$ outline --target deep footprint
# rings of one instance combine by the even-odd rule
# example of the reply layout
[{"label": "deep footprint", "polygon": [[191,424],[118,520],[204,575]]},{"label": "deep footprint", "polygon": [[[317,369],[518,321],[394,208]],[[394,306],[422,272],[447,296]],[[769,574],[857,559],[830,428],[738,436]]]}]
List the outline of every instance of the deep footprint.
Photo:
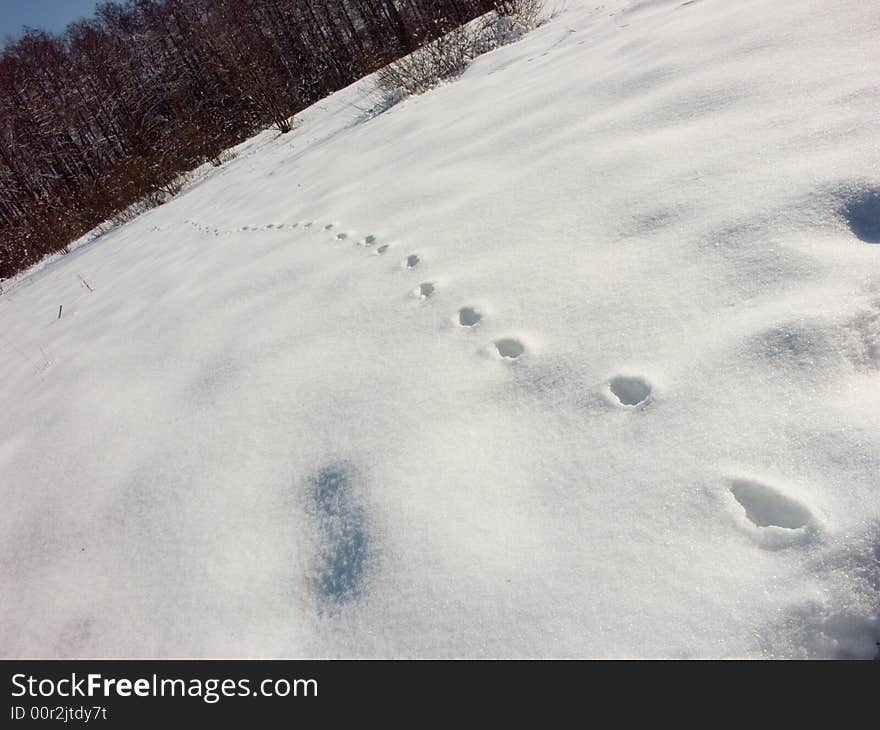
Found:
[{"label": "deep footprint", "polygon": [[861,191],[846,202],[842,209],[842,213],[852,233],[862,241],[870,243],[880,243],[880,191],[875,190]]},{"label": "deep footprint", "polygon": [[624,376],[616,376],[609,381],[609,387],[612,393],[622,405],[629,406],[636,406],[646,402],[649,398],[651,394],[651,387],[642,377]]},{"label": "deep footprint", "polygon": [[517,359],[524,353],[525,349],[521,342],[512,338],[504,338],[497,340],[494,344],[499,354],[502,358],[509,359]]},{"label": "deep footprint", "polygon": [[482,318],[482,314],[472,307],[463,307],[459,310],[458,317],[459,324],[464,327],[472,327],[478,324]]},{"label": "deep footprint", "polygon": [[418,255],[412,254],[405,259],[403,264],[406,269],[413,269],[420,263],[420,259]]},{"label": "deep footprint", "polygon": [[751,480],[739,479],[732,482],[730,490],[737,502],[744,508],[747,518],[758,527],[772,526],[788,529],[798,529],[807,525],[813,519],[810,511],[800,503],[773,488]]},{"label": "deep footprint", "polygon": [[362,244],[365,246],[370,246],[374,245],[377,241],[377,237],[374,235],[369,235],[364,238]]},{"label": "deep footprint", "polygon": [[423,282],[418,288],[416,293],[421,299],[426,299],[432,296],[435,290],[435,285],[431,282]]}]

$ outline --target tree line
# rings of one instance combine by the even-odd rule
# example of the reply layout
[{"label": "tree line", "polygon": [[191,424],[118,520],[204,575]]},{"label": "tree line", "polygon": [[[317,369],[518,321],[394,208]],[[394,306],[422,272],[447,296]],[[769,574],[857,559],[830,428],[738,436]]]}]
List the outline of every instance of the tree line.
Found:
[{"label": "tree line", "polygon": [[129,0],[100,4],[94,18],[71,24],[60,36],[32,29],[5,47],[0,58],[0,279],[6,278],[51,252],[65,249],[68,243],[142,199],[171,192],[178,175],[210,160],[218,164],[222,151],[273,123],[283,133],[291,129],[290,117],[314,102],[493,8],[493,0]]}]

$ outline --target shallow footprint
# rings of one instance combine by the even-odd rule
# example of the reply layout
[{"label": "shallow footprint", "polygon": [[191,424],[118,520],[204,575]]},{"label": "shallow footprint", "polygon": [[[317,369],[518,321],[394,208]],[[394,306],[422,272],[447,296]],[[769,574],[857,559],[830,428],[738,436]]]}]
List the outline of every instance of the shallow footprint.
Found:
[{"label": "shallow footprint", "polygon": [[323,230],[328,231],[332,230],[334,228],[334,224],[332,223],[328,223],[330,224],[325,225],[323,229]]},{"label": "shallow footprint", "polygon": [[525,349],[523,345],[519,340],[511,338],[504,338],[496,340],[494,344],[500,356],[506,359],[517,359],[524,353]]},{"label": "shallow footprint", "polygon": [[732,480],[730,490],[737,502],[744,508],[747,518],[757,527],[776,527],[794,530],[805,527],[812,519],[812,514],[804,505],[774,488],[755,481],[744,479]]},{"label": "shallow footprint", "polygon": [[476,325],[481,321],[482,317],[481,313],[474,308],[465,306],[459,310],[458,317],[459,324],[463,327],[472,327]]},{"label": "shallow footprint", "polygon": [[362,592],[369,559],[370,543],[364,511],[356,499],[353,488],[355,473],[347,463],[328,464],[310,479],[312,512],[320,538],[320,548],[313,557],[312,572],[319,597],[326,608],[357,600]]},{"label": "shallow footprint", "polygon": [[348,234],[344,232],[343,232],[336,235],[336,240],[340,241],[344,241],[348,238]]},{"label": "shallow footprint", "polygon": [[382,245],[376,249],[376,254],[381,255],[385,254],[388,250],[390,245],[386,244]]},{"label": "shallow footprint", "polygon": [[616,376],[609,381],[609,388],[611,392],[617,399],[621,405],[628,406],[637,406],[644,403],[650,398],[651,392],[651,386],[644,378],[637,376],[624,376]]},{"label": "shallow footprint", "polygon": [[377,237],[372,234],[365,237],[362,242],[362,245],[368,247],[374,245],[377,241]]}]

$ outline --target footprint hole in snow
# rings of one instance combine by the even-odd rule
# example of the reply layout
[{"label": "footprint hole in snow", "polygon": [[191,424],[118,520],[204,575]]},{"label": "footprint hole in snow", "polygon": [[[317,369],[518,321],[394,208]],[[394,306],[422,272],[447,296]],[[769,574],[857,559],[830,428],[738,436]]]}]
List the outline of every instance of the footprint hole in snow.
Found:
[{"label": "footprint hole in snow", "polygon": [[365,237],[363,241],[363,246],[370,246],[374,245],[377,241],[377,237],[371,234]]},{"label": "footprint hole in snow", "polygon": [[609,389],[622,405],[629,406],[637,406],[647,401],[651,394],[651,386],[644,378],[637,376],[625,376],[621,375],[613,378],[609,381]]},{"label": "footprint hole in snow", "polygon": [[340,241],[344,241],[348,238],[348,234],[343,232],[336,235],[336,239]]},{"label": "footprint hole in snow", "polygon": [[740,479],[732,481],[730,490],[737,502],[744,508],[747,518],[757,527],[778,527],[793,530],[805,527],[812,518],[810,511],[801,503],[773,488],[755,481]]},{"label": "footprint hole in snow", "polygon": [[416,267],[420,262],[419,256],[415,254],[411,254],[403,261],[404,268],[408,269],[412,269]]},{"label": "footprint hole in snow", "polygon": [[386,253],[389,249],[389,245],[387,244],[383,244],[383,245],[377,248],[375,252],[379,255],[382,255]]},{"label": "footprint hole in snow", "polygon": [[880,190],[863,190],[848,198],[842,208],[842,214],[853,234],[860,240],[870,243],[880,243]]},{"label": "footprint hole in snow", "polygon": [[323,230],[328,231],[332,230],[334,228],[334,224],[332,223],[328,223],[328,224],[324,226]]},{"label": "footprint hole in snow", "polygon": [[417,288],[415,292],[417,296],[423,299],[426,299],[432,296],[435,290],[435,286],[433,282],[424,282]]},{"label": "footprint hole in snow", "polygon": [[495,341],[495,346],[500,356],[506,359],[517,359],[524,353],[525,349],[523,345],[519,340],[512,338],[503,338]]},{"label": "footprint hole in snow", "polygon": [[460,309],[458,313],[458,322],[463,327],[472,327],[476,325],[481,321],[482,317],[481,313],[472,307],[466,306]]}]

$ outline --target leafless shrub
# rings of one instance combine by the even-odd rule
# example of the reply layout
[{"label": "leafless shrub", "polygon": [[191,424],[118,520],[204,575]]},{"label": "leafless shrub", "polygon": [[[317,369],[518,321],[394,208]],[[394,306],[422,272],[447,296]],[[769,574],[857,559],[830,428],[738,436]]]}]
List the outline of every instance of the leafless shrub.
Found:
[{"label": "leafless shrub", "polygon": [[378,106],[383,111],[406,96],[424,93],[441,82],[459,76],[475,57],[515,41],[542,23],[543,0],[502,0],[496,3],[496,10],[487,17],[456,29],[426,44],[412,53],[378,71],[376,78],[376,87],[384,99]]},{"label": "leafless shrub", "polygon": [[105,223],[99,227],[99,232],[103,233],[133,220],[143,213],[161,205],[171,198],[177,195],[191,178],[192,174],[187,172],[174,177],[166,183],[153,190],[144,197],[115,214]]},{"label": "leafless shrub", "polygon": [[463,72],[474,56],[475,34],[473,29],[462,27],[454,30],[441,37],[426,44],[414,52],[380,70],[377,74],[377,86],[386,95],[391,95],[402,91],[406,94],[420,94],[430,89],[442,81],[458,75]]},{"label": "leafless shrub", "polygon": [[215,155],[210,159],[210,163],[215,167],[219,167],[237,157],[237,154],[228,149],[220,152]]},{"label": "leafless shrub", "polygon": [[544,9],[544,0],[497,0],[495,4],[497,15],[501,18],[506,17],[511,19],[527,31],[532,30],[542,23],[542,17]]},{"label": "leafless shrub", "polygon": [[117,213],[108,221],[100,227],[101,232],[106,232],[133,220],[143,213],[160,205],[164,202],[164,196],[156,193],[151,193],[140,200]]},{"label": "leafless shrub", "polygon": [[173,197],[180,193],[183,188],[192,177],[191,173],[182,173],[172,178],[166,183],[159,188],[159,190],[165,197],[165,199]]}]

